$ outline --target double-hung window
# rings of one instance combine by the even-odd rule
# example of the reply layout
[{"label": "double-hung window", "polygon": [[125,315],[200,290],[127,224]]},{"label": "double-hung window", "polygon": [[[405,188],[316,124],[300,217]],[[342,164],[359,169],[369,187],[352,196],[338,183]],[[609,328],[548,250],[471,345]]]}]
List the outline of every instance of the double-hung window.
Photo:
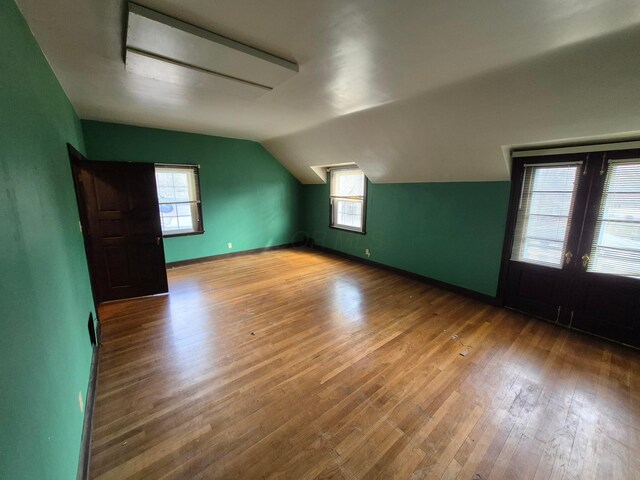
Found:
[{"label": "double-hung window", "polygon": [[365,233],[366,221],[367,180],[363,172],[357,168],[338,168],[330,170],[330,191],[331,213],[330,227],[361,233]]},{"label": "double-hung window", "polygon": [[194,165],[163,165],[157,164],[155,168],[157,190],[161,221],[163,236],[186,235],[204,233],[199,185],[199,167]]}]

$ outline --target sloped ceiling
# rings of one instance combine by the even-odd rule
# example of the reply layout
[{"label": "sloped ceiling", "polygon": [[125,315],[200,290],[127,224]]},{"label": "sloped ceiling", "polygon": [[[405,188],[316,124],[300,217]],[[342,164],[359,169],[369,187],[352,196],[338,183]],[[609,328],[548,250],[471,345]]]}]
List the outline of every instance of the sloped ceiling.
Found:
[{"label": "sloped ceiling", "polygon": [[508,151],[511,146],[594,138],[640,138],[640,3],[636,0],[488,0],[484,1],[396,0],[142,0],[138,3],[298,63],[301,72],[258,100],[249,101],[142,77],[126,72],[123,61],[126,13],[125,1],[83,0],[17,0],[20,7],[67,94],[82,118],[259,140],[303,183],[322,182],[311,166],[356,161],[374,182],[468,181],[503,180],[509,178]]}]

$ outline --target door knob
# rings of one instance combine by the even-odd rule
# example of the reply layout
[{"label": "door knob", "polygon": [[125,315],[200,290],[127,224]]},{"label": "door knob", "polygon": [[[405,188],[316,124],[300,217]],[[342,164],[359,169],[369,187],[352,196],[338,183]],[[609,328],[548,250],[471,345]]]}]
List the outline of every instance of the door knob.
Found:
[{"label": "door knob", "polygon": [[586,269],[589,263],[590,257],[588,254],[586,254],[581,257],[582,261],[582,266]]},{"label": "door knob", "polygon": [[565,262],[566,264],[570,264],[572,260],[572,256],[573,256],[571,252],[569,251],[570,252],[566,252],[564,256]]}]

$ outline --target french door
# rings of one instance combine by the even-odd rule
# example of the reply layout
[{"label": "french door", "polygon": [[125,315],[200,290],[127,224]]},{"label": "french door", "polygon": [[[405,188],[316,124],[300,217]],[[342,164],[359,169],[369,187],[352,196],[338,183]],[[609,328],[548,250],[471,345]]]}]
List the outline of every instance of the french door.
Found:
[{"label": "french door", "polygon": [[505,252],[506,267],[504,296],[505,306],[575,328],[640,347],[640,150],[621,151],[519,158],[514,160],[512,194]]}]

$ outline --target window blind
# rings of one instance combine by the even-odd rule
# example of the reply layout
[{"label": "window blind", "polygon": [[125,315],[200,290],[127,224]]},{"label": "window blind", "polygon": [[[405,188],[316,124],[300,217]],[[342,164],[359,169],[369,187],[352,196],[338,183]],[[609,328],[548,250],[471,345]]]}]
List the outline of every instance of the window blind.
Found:
[{"label": "window blind", "polygon": [[593,242],[587,271],[601,273],[640,278],[640,158],[629,161],[610,161],[601,202],[597,218]]},{"label": "window blind", "polygon": [[522,191],[518,209],[511,260],[543,265],[558,268],[562,267],[574,203],[579,167],[579,163],[565,164],[525,165]]}]

